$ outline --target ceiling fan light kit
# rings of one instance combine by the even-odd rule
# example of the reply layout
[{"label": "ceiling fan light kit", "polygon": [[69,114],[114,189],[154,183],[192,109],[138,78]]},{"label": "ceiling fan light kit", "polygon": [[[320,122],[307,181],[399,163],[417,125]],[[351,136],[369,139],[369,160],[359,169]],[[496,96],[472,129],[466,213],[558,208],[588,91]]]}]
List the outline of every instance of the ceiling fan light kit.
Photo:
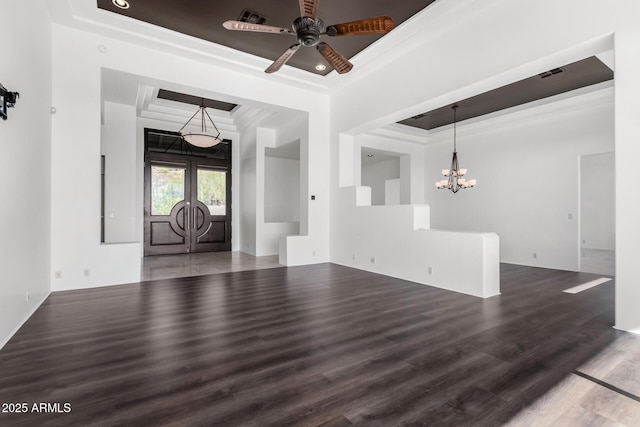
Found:
[{"label": "ceiling fan light kit", "polygon": [[388,16],[382,16],[332,25],[325,27],[323,20],[317,17],[317,11],[319,0],[299,0],[300,14],[301,16],[294,20],[291,30],[284,28],[232,20],[224,22],[223,26],[228,30],[292,35],[297,37],[297,43],[292,45],[265,70],[266,73],[273,73],[279,70],[297,51],[301,46],[308,47],[315,47],[318,51],[334,68],[338,73],[343,74],[349,72],[353,67],[350,61],[325,42],[320,40],[321,36],[326,35],[330,37],[371,34],[385,34],[393,28],[394,24],[392,18]]}]

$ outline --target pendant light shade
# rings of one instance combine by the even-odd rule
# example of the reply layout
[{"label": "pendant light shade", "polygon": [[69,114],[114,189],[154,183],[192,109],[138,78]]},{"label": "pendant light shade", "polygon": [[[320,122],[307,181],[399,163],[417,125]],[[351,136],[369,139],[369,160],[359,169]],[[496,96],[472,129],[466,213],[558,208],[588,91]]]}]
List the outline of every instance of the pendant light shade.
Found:
[{"label": "pendant light shade", "polygon": [[188,143],[194,146],[202,148],[209,148],[214,146],[221,142],[218,136],[211,135],[211,134],[192,133],[182,134],[182,138]]},{"label": "pendant light shade", "polygon": [[[202,104],[195,113],[179,131],[184,141],[194,146],[202,148],[209,148],[214,146],[221,142],[220,133],[210,116]],[[200,119],[200,131],[184,132],[185,127],[186,127],[199,115]]]}]

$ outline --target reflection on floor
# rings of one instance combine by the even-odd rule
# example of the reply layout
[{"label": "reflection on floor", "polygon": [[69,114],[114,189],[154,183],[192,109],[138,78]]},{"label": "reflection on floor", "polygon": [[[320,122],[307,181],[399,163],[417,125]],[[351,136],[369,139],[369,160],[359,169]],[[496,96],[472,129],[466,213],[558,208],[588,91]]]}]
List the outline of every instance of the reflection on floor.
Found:
[{"label": "reflection on floor", "polygon": [[142,281],[150,280],[197,276],[229,272],[264,269],[269,268],[281,267],[278,255],[257,257],[241,252],[209,252],[203,253],[149,256],[143,258]]},{"label": "reflection on floor", "polygon": [[607,275],[611,276],[615,276],[615,251],[591,249],[581,249],[581,272]]},{"label": "reflection on floor", "polygon": [[506,426],[529,427],[640,426],[640,337],[614,329],[615,284],[613,280],[572,296],[561,290],[597,279],[600,275],[504,264],[500,267],[501,295],[483,299],[333,264],[327,264],[237,272],[52,293],[0,352],[0,402],[67,402],[71,411],[0,411],[0,426],[254,426],[382,426]]},{"label": "reflection on floor", "polygon": [[640,387],[638,366],[640,362],[640,338],[633,334],[618,334],[615,339],[596,354],[586,360],[573,374],[566,377],[533,403],[520,412],[504,426],[510,427],[537,426],[629,426],[640,426]]}]

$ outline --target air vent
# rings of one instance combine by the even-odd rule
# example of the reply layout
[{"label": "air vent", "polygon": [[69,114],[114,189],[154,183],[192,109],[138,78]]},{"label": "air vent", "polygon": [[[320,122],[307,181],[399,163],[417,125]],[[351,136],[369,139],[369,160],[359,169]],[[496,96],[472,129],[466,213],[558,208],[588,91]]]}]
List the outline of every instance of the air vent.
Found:
[{"label": "air vent", "polygon": [[542,78],[546,78],[563,72],[565,71],[561,68],[556,68],[540,74],[538,75]]},{"label": "air vent", "polygon": [[238,21],[250,23],[255,24],[264,24],[268,18],[245,8],[240,15]]},{"label": "air vent", "polygon": [[416,120],[422,118],[426,116],[426,113],[422,113],[422,114],[417,115],[410,118]]}]

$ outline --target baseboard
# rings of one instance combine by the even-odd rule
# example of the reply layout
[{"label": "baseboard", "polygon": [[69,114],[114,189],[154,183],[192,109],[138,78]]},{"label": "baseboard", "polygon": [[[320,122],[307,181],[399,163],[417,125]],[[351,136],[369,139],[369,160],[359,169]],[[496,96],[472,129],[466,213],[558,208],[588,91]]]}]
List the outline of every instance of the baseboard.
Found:
[{"label": "baseboard", "polygon": [[48,292],[34,306],[28,313],[25,317],[19,324],[0,344],[0,349],[1,351],[4,347],[19,330],[30,318],[48,297],[52,292]]}]

